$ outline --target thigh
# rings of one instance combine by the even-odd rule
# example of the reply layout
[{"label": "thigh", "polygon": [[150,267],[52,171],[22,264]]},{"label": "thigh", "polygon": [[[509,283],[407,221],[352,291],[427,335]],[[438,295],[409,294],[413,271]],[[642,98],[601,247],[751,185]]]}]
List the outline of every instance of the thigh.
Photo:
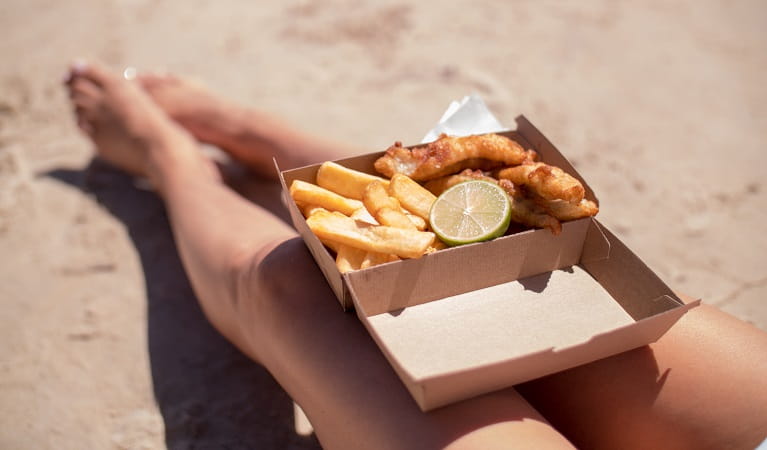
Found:
[{"label": "thigh", "polygon": [[702,305],[687,313],[674,327],[655,344],[530,382],[518,387],[527,400],[580,448],[754,448],[767,434],[767,334],[710,306]]},{"label": "thigh", "polygon": [[250,277],[254,289],[239,315],[251,346],[257,347],[262,360],[278,381],[306,412],[324,446],[331,448],[483,448],[567,448],[571,445],[555,430],[513,388],[462,402],[427,413],[421,412],[361,323],[353,313],[344,313],[299,237],[278,244],[256,259]]}]

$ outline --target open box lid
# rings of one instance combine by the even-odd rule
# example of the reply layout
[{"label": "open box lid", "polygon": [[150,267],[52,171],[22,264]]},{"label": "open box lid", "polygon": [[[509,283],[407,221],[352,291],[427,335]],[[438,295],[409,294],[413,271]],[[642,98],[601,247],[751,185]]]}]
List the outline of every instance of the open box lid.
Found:
[{"label": "open box lid", "polygon": [[358,315],[422,409],[427,410],[465,398],[503,388],[654,342],[689,309],[700,303],[684,304],[641,260],[605,229],[611,252],[608,258],[596,258],[576,265],[398,310],[367,315],[359,308]]}]

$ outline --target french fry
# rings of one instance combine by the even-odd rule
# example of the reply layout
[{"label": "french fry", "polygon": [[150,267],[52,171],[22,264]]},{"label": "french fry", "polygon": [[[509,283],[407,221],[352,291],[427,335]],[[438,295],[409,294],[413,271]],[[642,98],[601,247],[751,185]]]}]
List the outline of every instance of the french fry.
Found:
[{"label": "french fry", "polygon": [[437,251],[440,250],[448,248],[447,244],[444,243],[444,242],[439,239],[435,239],[435,242],[428,248],[426,253],[432,253]]},{"label": "french fry", "polygon": [[364,206],[360,201],[344,197],[336,193],[310,183],[299,180],[294,180],[290,187],[290,194],[296,202],[316,205],[331,211],[338,211],[348,216]]},{"label": "french fry", "polygon": [[367,252],[361,264],[360,268],[363,269],[375,266],[389,262],[394,261],[399,259],[396,255],[386,254],[374,252]]},{"label": "french fry", "polygon": [[389,181],[383,178],[354,170],[345,167],[333,162],[325,162],[320,167],[317,173],[316,181],[319,186],[351,199],[362,200],[366,186],[373,181],[379,181],[388,187]]},{"label": "french fry", "polygon": [[308,217],[320,210],[327,210],[320,206],[313,204],[297,201],[296,203],[299,209],[302,213],[304,217]]},{"label": "french fry", "polygon": [[370,213],[367,208],[363,207],[355,211],[350,217],[356,220],[360,220],[360,221],[374,225],[379,225],[379,223]]},{"label": "french fry", "polygon": [[320,242],[325,246],[331,249],[337,255],[342,245],[330,240],[324,239],[320,239]]},{"label": "french fry", "polygon": [[415,226],[415,228],[421,231],[426,230],[428,226],[426,220],[419,216],[413,214],[409,212],[403,208],[402,211],[407,217]]},{"label": "french fry", "polygon": [[[307,218],[320,211],[328,212],[326,209],[316,205],[308,204],[301,202],[296,202],[298,207],[302,212],[305,218]],[[332,250],[338,255],[341,245],[329,240],[319,239],[324,245]],[[366,209],[362,208],[360,209],[364,211]]]},{"label": "french fry", "polygon": [[336,265],[340,273],[344,273],[356,270],[364,269],[400,259],[395,255],[373,252],[369,252],[346,245],[338,245],[336,261]]},{"label": "french fry", "polygon": [[307,219],[308,227],[322,240],[327,240],[361,249],[370,252],[393,254],[403,258],[416,258],[422,256],[430,246],[434,243],[435,237],[434,233],[414,230],[408,230],[385,226],[370,225],[350,218],[336,212],[327,212],[319,211]]},{"label": "french fry", "polygon": [[416,182],[405,175],[401,174],[394,174],[389,185],[389,194],[398,200],[405,209],[422,218],[428,223],[431,207],[436,199],[436,196]]},{"label": "french fry", "polygon": [[372,181],[367,186],[363,198],[363,204],[370,213],[380,224],[393,227],[405,229],[417,230],[415,224],[402,212],[400,204],[398,200],[389,196],[382,182],[376,181]]},{"label": "french fry", "polygon": [[346,245],[340,244],[338,247],[336,259],[336,265],[340,273],[345,273],[347,272],[361,269],[364,261],[368,252]]}]

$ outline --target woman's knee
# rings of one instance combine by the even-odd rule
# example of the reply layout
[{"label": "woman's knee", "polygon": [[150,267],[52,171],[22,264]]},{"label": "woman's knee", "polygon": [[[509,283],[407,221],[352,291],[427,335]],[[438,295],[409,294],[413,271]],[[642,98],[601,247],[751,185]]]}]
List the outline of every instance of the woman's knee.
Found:
[{"label": "woman's knee", "polygon": [[257,326],[262,328],[272,322],[275,315],[289,315],[291,310],[296,311],[310,307],[309,303],[312,298],[320,297],[323,290],[330,292],[322,275],[300,237],[282,237],[274,240],[259,249],[233,261],[229,271],[232,279],[234,311],[240,321],[250,328]]},{"label": "woman's knee", "polygon": [[237,262],[233,269],[236,274],[239,297],[267,299],[272,298],[287,298],[295,295],[316,283],[325,283],[324,279],[310,255],[303,242],[299,237],[276,239],[263,247],[244,260]]}]

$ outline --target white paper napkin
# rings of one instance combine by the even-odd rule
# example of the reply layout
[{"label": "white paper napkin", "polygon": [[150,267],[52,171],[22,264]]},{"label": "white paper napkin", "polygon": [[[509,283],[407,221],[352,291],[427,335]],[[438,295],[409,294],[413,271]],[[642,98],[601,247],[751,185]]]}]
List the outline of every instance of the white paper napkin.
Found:
[{"label": "white paper napkin", "polygon": [[508,130],[498,120],[489,109],[480,96],[476,94],[471,94],[458,101],[452,101],[443,115],[435,127],[427,133],[422,142],[430,142],[436,140],[440,134],[444,133],[455,136],[463,136],[468,135],[504,131]]}]

